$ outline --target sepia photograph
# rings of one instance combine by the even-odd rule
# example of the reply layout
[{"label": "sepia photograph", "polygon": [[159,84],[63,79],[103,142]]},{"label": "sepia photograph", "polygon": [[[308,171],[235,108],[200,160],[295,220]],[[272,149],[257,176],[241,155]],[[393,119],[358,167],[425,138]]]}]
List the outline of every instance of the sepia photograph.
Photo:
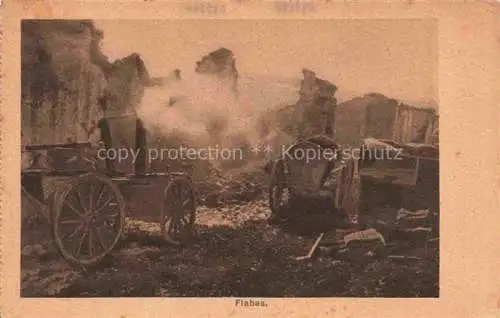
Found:
[{"label": "sepia photograph", "polygon": [[440,298],[440,248],[438,36],[437,19],[296,19],[22,20],[20,44],[21,97],[19,107],[21,127],[20,297],[237,297],[236,306],[263,307],[266,303],[245,297],[355,297]]}]

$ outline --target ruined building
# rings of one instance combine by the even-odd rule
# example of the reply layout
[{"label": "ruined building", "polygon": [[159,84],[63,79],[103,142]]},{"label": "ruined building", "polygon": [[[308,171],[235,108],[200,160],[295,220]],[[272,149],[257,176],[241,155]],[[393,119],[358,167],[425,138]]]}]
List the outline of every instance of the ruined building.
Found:
[{"label": "ruined building", "polygon": [[221,84],[224,85],[236,95],[238,94],[238,73],[236,67],[236,60],[232,51],[226,48],[220,48],[204,56],[198,61],[196,63],[196,73],[206,75],[214,76],[219,79]]},{"label": "ruined building", "polygon": [[336,118],[335,137],[340,144],[355,146],[359,145],[363,139],[368,137],[392,140],[399,142],[437,143],[434,135],[437,129],[438,119],[435,109],[415,107],[402,103],[395,99],[390,98],[378,93],[370,93],[363,96],[354,98],[344,102],[339,105],[336,112]]},{"label": "ruined building", "polygon": [[335,96],[337,88],[336,86],[325,80],[318,78],[314,72],[307,69],[302,69],[303,77],[300,88],[298,101],[294,104],[270,111],[263,116],[258,127],[262,139],[273,145],[275,147],[279,147],[284,144],[289,144],[294,142],[298,139],[303,139],[317,135],[327,135],[334,138],[335,114],[337,103]]},{"label": "ruined building", "polygon": [[22,88],[21,104],[22,110],[22,136],[24,144],[49,144],[75,142],[85,142],[99,138],[98,122],[104,116],[117,116],[134,113],[139,105],[146,86],[161,84],[161,79],[150,78],[142,58],[135,53],[113,62],[108,61],[107,57],[100,51],[99,44],[104,34],[89,20],[52,20],[42,21],[31,20],[22,22],[22,52],[21,56],[22,68],[21,72]]},{"label": "ruined building", "polygon": [[99,66],[93,63],[93,59],[91,55],[94,37],[99,37],[98,32],[90,21],[23,21],[22,26],[21,71],[22,87],[21,96],[22,118],[22,132],[23,142],[33,144],[75,142],[87,141],[102,114],[102,110],[99,106],[99,100],[102,96],[106,82],[105,74]]},{"label": "ruined building", "polygon": [[337,102],[335,96],[337,87],[329,82],[318,78],[314,72],[307,69],[303,69],[303,79],[301,84],[300,95],[299,99],[295,107],[295,112],[296,134],[297,138],[307,138],[315,135],[326,134],[333,137],[333,133],[335,118],[335,113]]},{"label": "ruined building", "polygon": [[[214,77],[221,86],[226,90],[233,93],[237,99],[238,93],[238,73],[236,67],[236,60],[232,51],[226,48],[220,48],[204,56],[198,61],[197,60],[195,72],[201,75]],[[211,143],[214,144],[220,145],[225,137],[228,124],[227,118],[221,117],[217,117],[209,121],[206,128]]]}]

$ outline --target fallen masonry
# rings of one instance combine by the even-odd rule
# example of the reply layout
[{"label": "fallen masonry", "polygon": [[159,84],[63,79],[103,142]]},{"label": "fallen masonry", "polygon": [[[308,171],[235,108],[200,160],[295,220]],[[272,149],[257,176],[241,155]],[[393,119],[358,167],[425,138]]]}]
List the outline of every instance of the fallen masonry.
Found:
[{"label": "fallen masonry", "polygon": [[[427,256],[428,247],[439,241],[439,236],[433,235],[436,231],[436,225],[433,218],[435,215],[431,214],[429,210],[411,211],[404,209],[399,209],[391,222],[376,222],[376,226],[380,229],[370,228],[361,230],[351,229],[332,229],[331,231],[322,233],[318,236],[307,255],[294,258],[298,260],[310,259],[319,254],[326,255],[336,255],[340,257],[343,254],[356,253],[356,251],[365,251],[365,256],[375,256],[376,251],[387,250],[384,254],[390,260],[424,260],[424,257],[411,255],[399,255],[391,254],[391,250],[400,250],[400,245],[403,246],[408,242],[422,245],[425,251],[425,256]],[[402,221],[411,221],[411,223],[402,223]]]}]

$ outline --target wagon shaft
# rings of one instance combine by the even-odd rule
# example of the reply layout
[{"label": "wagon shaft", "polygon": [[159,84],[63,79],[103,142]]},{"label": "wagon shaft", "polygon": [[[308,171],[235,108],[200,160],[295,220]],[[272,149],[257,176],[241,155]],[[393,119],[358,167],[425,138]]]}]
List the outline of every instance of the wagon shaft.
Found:
[{"label": "wagon shaft", "polygon": [[28,145],[23,148],[26,150],[44,150],[62,148],[68,149],[83,148],[89,148],[91,147],[91,143],[87,142],[83,142],[79,143],[75,143],[55,144],[46,144],[32,145]]},{"label": "wagon shaft", "polygon": [[36,208],[38,213],[41,213],[46,219],[50,221],[50,215],[48,209],[53,196],[63,184],[72,178],[71,176],[62,176],[44,177],[41,173],[35,174],[24,174],[21,178],[21,183],[23,190],[23,194]]}]

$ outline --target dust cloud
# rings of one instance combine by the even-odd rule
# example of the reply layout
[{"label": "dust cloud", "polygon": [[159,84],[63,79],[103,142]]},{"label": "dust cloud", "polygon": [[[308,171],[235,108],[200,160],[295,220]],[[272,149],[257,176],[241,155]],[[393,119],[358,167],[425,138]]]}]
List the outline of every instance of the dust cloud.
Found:
[{"label": "dust cloud", "polygon": [[281,80],[263,75],[241,75],[238,79],[238,93],[231,92],[230,85],[217,77],[198,74],[193,74],[186,79],[183,74],[182,80],[170,82],[162,86],[146,89],[138,114],[148,129],[156,134],[168,139],[172,135],[184,135],[195,146],[204,146],[216,144],[220,147],[239,147],[259,142],[260,136],[258,125],[259,121],[270,111],[297,102],[300,83],[300,79],[291,79]]}]

